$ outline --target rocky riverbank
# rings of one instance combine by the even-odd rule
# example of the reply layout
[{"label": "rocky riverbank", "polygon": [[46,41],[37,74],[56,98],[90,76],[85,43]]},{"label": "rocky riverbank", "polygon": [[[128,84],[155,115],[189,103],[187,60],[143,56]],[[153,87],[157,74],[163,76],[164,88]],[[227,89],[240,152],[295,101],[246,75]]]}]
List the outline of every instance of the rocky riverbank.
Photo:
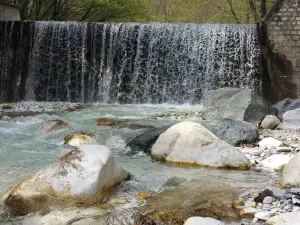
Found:
[{"label": "rocky riverbank", "polygon": [[[29,173],[4,194],[2,208],[0,208],[0,222],[6,225],[12,220],[27,224],[47,225],[84,224],[120,224],[124,220],[126,225],[166,224],[187,225],[203,223],[211,225],[220,224],[243,225],[258,224],[279,224],[285,220],[299,221],[300,199],[300,177],[298,173],[300,162],[300,139],[298,128],[297,108],[283,113],[281,118],[276,117],[278,111],[285,111],[271,105],[249,90],[233,89],[222,89],[208,92],[202,107],[176,111],[173,107],[161,109],[156,106],[113,106],[86,105],[71,103],[30,103],[1,104],[1,113],[16,113],[33,112],[39,114],[60,111],[58,116],[28,116],[28,122],[24,123],[25,119],[2,117],[0,128],[2,145],[0,149],[9,162],[10,154],[14,154],[13,163],[18,164],[17,153],[24,151],[20,161],[32,154],[33,160],[26,164],[41,162],[56,154],[47,167],[40,167]],[[36,160],[37,154],[44,155]],[[87,107],[92,110],[80,111]],[[130,173],[131,179],[127,180]]]}]

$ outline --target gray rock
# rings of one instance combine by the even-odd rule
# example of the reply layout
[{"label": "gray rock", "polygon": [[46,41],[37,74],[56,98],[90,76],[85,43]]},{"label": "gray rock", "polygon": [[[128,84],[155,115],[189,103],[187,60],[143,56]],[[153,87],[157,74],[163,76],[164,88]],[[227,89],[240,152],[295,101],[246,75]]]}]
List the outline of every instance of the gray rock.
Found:
[{"label": "gray rock", "polygon": [[268,196],[264,198],[263,203],[264,204],[271,204],[273,202],[273,198],[270,196]]},{"label": "gray rock", "polygon": [[144,132],[138,136],[132,139],[126,146],[131,148],[131,152],[128,153],[133,154],[134,154],[140,151],[142,151],[148,154],[150,154],[152,145],[155,143],[159,136],[160,135],[166,131],[171,125],[170,126],[166,126],[158,128],[154,128],[150,130]]},{"label": "gray rock", "polygon": [[292,194],[289,194],[286,190],[276,189],[277,190],[273,190],[273,193],[274,197],[275,197],[279,199],[287,199],[292,198]]},{"label": "gray rock", "polygon": [[300,211],[300,207],[296,206],[294,208],[293,206],[292,212],[296,212]]},{"label": "gray rock", "polygon": [[290,193],[299,195],[300,193],[300,188],[291,188],[289,191]]},{"label": "gray rock", "polygon": [[278,110],[260,96],[256,94],[253,90],[249,89],[229,88],[220,88],[222,89],[212,90],[204,93],[203,100],[203,105],[206,111],[203,114],[203,118],[205,119],[228,118],[245,121],[257,126],[267,115],[277,115]]},{"label": "gray rock", "polygon": [[220,119],[210,120],[200,123],[218,137],[223,140],[232,145],[236,146],[242,144],[247,144],[256,143],[259,139],[259,130],[251,124],[246,122],[230,119],[226,118],[222,118]]},{"label": "gray rock", "polygon": [[161,134],[152,148],[151,151],[153,157],[159,160],[165,160],[170,163],[189,166],[204,166],[218,168],[245,169],[250,169],[250,162],[246,156],[242,152],[225,142],[219,139],[206,128],[200,124],[193,122],[186,121],[175,125],[170,128],[165,132]]},{"label": "gray rock", "polygon": [[267,115],[264,119],[261,124],[261,127],[264,129],[275,129],[281,122],[276,116],[272,115]]},{"label": "gray rock", "polygon": [[300,108],[300,99],[292,99],[286,98],[288,99],[285,99],[281,101],[274,105],[278,110],[278,116],[281,120],[283,118],[283,114],[288,111],[293,110],[299,108]]},{"label": "gray rock", "polygon": [[283,114],[283,120],[281,124],[277,127],[277,129],[284,130],[299,130],[300,128],[300,108],[299,108],[292,110],[288,111]]}]

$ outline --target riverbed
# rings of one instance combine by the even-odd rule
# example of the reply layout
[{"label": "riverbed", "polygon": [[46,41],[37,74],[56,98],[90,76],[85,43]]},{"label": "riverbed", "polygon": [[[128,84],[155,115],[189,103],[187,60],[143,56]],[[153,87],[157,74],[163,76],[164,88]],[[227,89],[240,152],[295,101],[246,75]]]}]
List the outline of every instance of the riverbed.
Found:
[{"label": "riverbed", "polygon": [[[172,117],[159,117],[156,115],[170,115],[175,114],[196,115],[197,111],[201,110],[201,106],[195,106],[185,105],[181,106],[165,105],[98,105],[71,112],[67,112],[43,113],[33,116],[11,118],[9,121],[0,121],[0,193],[4,194],[7,189],[32,172],[45,167],[56,161],[65,153],[70,151],[71,147],[63,144],[63,138],[68,134],[79,131],[92,134],[97,143],[109,147],[113,152],[116,159],[124,169],[131,173],[132,178],[121,185],[113,195],[113,197],[124,198],[128,199],[130,204],[123,208],[134,207],[138,204],[133,200],[137,193],[145,191],[153,191],[158,192],[162,190],[167,180],[175,177],[183,178],[188,181],[219,182],[233,183],[245,191],[262,188],[273,184],[276,180],[276,174],[263,171],[257,171],[253,169],[245,171],[222,170],[199,168],[181,168],[154,161],[148,156],[143,153],[132,154],[128,154],[129,149],[126,147],[126,143],[133,138],[145,131],[145,129],[133,130],[126,128],[119,129],[119,128],[96,126],[95,120],[100,117],[128,120],[129,123],[151,125],[157,127],[177,123],[182,120],[177,120]],[[64,131],[47,134],[40,131],[41,126],[44,121],[58,118],[68,122],[72,127],[73,131]],[[23,221],[19,218],[10,218],[8,223],[7,218],[0,218],[0,223],[15,224],[14,221]]]}]

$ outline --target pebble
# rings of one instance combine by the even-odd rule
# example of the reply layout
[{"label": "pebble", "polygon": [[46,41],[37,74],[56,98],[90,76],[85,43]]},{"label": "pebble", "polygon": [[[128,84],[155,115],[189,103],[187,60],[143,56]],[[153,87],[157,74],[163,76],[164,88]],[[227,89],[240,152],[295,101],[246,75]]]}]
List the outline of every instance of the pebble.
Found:
[{"label": "pebble", "polygon": [[273,202],[273,198],[270,196],[268,196],[264,198],[263,203],[264,204],[271,204]]},{"label": "pebble", "polygon": [[245,208],[241,210],[240,215],[241,216],[245,216],[243,217],[248,216],[254,216],[258,211],[258,210],[252,207],[247,207],[249,208]]},{"label": "pebble", "polygon": [[300,199],[296,198],[297,197],[292,197],[292,202],[295,206],[296,204],[300,206]]},{"label": "pebble", "polygon": [[256,202],[252,201],[246,201],[244,206],[247,207],[255,207],[256,206]]},{"label": "pebble", "polygon": [[257,218],[257,219],[265,221],[269,219],[273,214],[270,212],[259,212],[255,214],[255,218]]},{"label": "pebble", "polygon": [[278,153],[285,152],[290,152],[293,150],[291,148],[287,147],[276,147],[276,149]]}]

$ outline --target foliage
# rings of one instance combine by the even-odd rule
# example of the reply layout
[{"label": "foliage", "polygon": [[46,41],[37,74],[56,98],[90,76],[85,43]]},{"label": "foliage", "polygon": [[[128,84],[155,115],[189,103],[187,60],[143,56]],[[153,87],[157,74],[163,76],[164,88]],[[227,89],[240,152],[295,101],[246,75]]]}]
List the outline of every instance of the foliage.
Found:
[{"label": "foliage", "polygon": [[55,20],[62,21],[66,20],[89,21],[134,21],[143,20],[143,9],[145,9],[144,0],[14,0],[10,1],[8,0],[9,3],[16,5],[20,8],[21,15],[22,19],[27,20]]},{"label": "foliage", "polygon": [[266,10],[272,6],[276,0],[5,0],[20,7],[22,19],[39,20],[67,20],[90,21],[134,21],[145,22],[149,21],[164,22],[189,22],[212,23],[251,23],[258,22],[266,14]]}]

